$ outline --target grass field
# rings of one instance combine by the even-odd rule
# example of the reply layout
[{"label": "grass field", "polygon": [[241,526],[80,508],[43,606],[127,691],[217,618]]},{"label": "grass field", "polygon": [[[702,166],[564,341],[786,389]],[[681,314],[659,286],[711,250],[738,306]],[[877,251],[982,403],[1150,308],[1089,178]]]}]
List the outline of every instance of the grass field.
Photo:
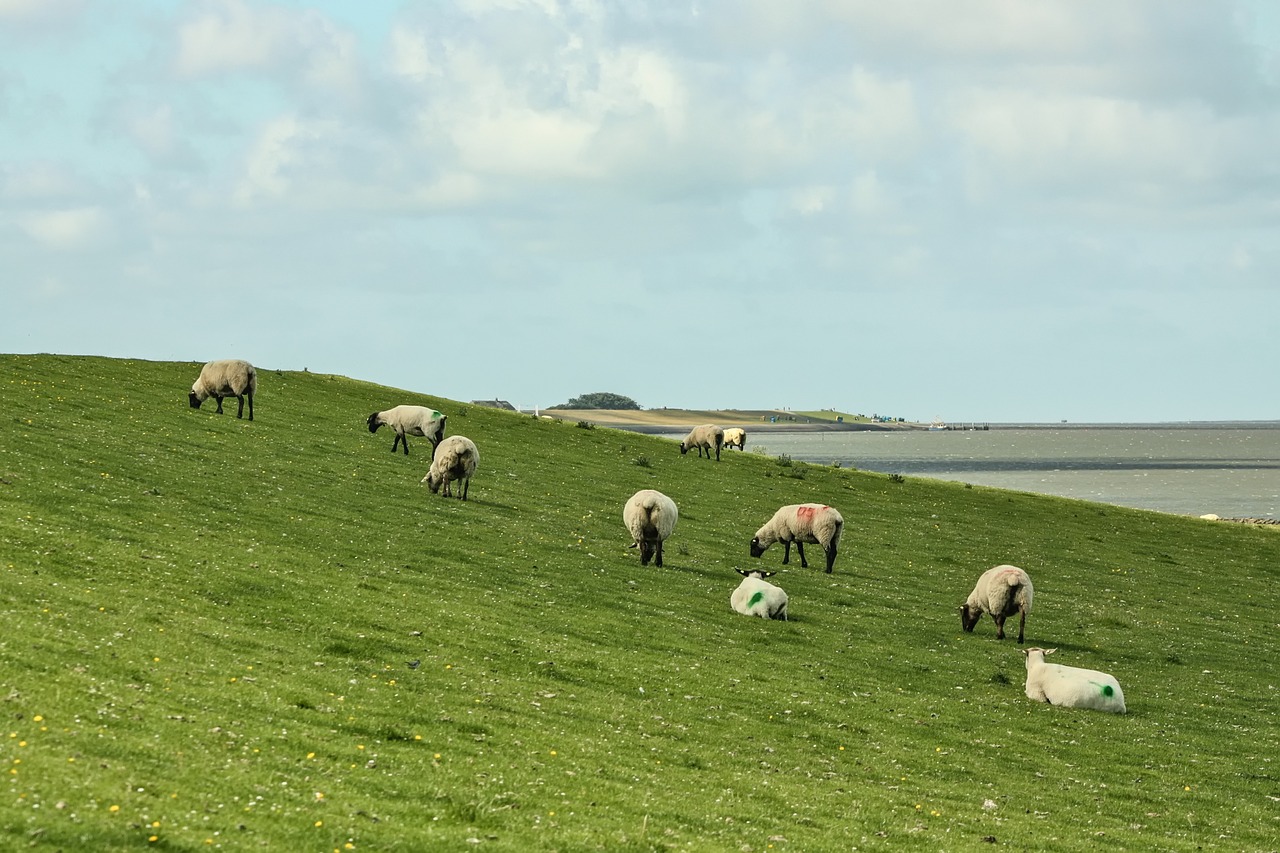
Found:
[{"label": "grass field", "polygon": [[[1280,846],[1280,727],[1277,723],[1280,551],[1278,532],[1020,493],[796,463],[745,452],[715,462],[679,454],[675,441],[489,410],[329,375],[261,370],[254,423],[186,406],[197,364],[0,355],[0,686],[5,790],[0,793],[0,850],[641,850],[762,851],[1055,849],[1274,851]],[[1005,561],[1027,568],[1037,584],[1026,644],[1059,648],[1058,662],[1106,670],[1119,677],[1131,712],[1118,716],[1034,704],[1023,695],[1023,656],[986,621],[963,635],[956,610],[983,569]],[[393,456],[388,432],[368,433],[366,415],[398,403],[424,403],[449,413],[449,433],[471,436],[482,454],[468,503],[431,495],[420,483],[430,456],[424,440]],[[838,506],[848,523],[834,574],[781,564],[780,545],[753,562],[746,544],[778,505],[812,500]],[[662,569],[642,568],[620,521],[624,499],[644,486],[667,492],[682,512]],[[744,618],[727,607],[738,567],[766,565],[791,596],[789,623]]]}]

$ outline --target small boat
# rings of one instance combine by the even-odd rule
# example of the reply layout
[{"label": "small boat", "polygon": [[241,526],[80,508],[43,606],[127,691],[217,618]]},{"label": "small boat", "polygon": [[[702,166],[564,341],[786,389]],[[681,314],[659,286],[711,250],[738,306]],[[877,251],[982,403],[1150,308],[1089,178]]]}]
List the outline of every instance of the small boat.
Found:
[{"label": "small boat", "polygon": [[939,418],[935,418],[931,423],[928,428],[929,431],[943,431],[948,428],[946,423]]}]

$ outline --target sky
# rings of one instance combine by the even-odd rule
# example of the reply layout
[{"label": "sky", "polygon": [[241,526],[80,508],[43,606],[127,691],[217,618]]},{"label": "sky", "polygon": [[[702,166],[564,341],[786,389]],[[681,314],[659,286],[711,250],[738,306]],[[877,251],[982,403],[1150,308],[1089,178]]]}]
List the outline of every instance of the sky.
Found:
[{"label": "sky", "polygon": [[[350,3],[345,0],[0,0],[0,352],[85,354],[165,361],[245,357],[261,369],[331,373],[456,400],[505,399],[519,406],[553,406],[590,391],[624,394],[643,407],[828,409],[917,420],[1125,422],[1280,419],[1275,374],[1280,362],[1280,5],[1269,0],[800,0],[478,0]],[[263,375],[258,399],[270,407],[270,375]]]}]

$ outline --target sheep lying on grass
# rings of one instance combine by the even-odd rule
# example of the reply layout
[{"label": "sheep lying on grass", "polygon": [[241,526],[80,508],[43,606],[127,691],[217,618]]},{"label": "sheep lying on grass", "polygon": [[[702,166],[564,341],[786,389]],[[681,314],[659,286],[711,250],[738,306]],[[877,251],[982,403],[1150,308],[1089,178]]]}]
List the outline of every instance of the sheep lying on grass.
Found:
[{"label": "sheep lying on grass", "polygon": [[1023,643],[1026,617],[1032,608],[1034,590],[1031,580],[1024,570],[1010,565],[1000,565],[986,571],[981,575],[966,602],[959,608],[964,632],[972,632],[984,612],[990,613],[997,627],[997,639],[1004,639],[1004,621],[1016,613],[1020,614],[1018,643]]},{"label": "sheep lying on grass", "polygon": [[459,499],[466,501],[469,489],[469,482],[478,464],[479,455],[477,447],[468,437],[455,435],[442,440],[436,448],[428,474],[420,481],[427,484],[433,493],[439,493],[442,485],[444,497],[451,497],[451,482],[462,481],[458,494]]},{"label": "sheep lying on grass", "polygon": [[691,449],[696,448],[700,458],[706,450],[706,458],[711,458],[711,452],[714,447],[715,457],[719,462],[721,448],[724,443],[724,430],[720,427],[713,424],[706,424],[693,428],[681,443],[680,449],[683,456]]},{"label": "sheep lying on grass", "polygon": [[744,428],[733,427],[724,430],[724,435],[723,446],[728,449],[736,446],[740,451],[745,450],[746,432]]},{"label": "sheep lying on grass", "polygon": [[391,426],[395,434],[391,453],[396,453],[397,446],[402,443],[404,455],[409,455],[407,436],[411,435],[426,437],[432,446],[433,456],[444,434],[447,417],[440,412],[426,407],[414,405],[400,405],[385,411],[372,413],[367,420],[369,431],[374,434],[383,425]]},{"label": "sheep lying on grass", "polygon": [[788,564],[791,544],[795,542],[803,568],[808,566],[802,543],[820,544],[826,555],[826,572],[831,574],[837,554],[838,545],[843,529],[843,519],[840,513],[832,507],[814,503],[782,506],[768,522],[757,531],[750,544],[751,557],[760,557],[771,544],[780,540],[785,545],[783,564]]},{"label": "sheep lying on grass", "polygon": [[733,610],[744,615],[774,619],[787,620],[788,595],[781,589],[763,579],[777,574],[758,570],[750,571],[735,569],[739,574],[743,575],[743,580],[731,595],[730,603]]},{"label": "sheep lying on grass", "polygon": [[206,398],[213,397],[217,402],[216,413],[223,414],[222,402],[224,397],[235,396],[239,403],[237,417],[242,419],[246,396],[249,404],[249,420],[253,421],[253,398],[256,391],[256,370],[249,362],[238,359],[208,361],[203,367],[189,394],[190,407],[198,409]]},{"label": "sheep lying on grass", "polygon": [[678,511],[674,501],[661,492],[651,489],[644,489],[635,493],[624,505],[623,520],[633,539],[632,547],[639,547],[642,566],[647,566],[652,558],[658,568],[663,566],[663,543],[672,533],[678,519]]},{"label": "sheep lying on grass", "polygon": [[1123,693],[1118,682],[1112,675],[1095,670],[1045,663],[1045,656],[1054,653],[1056,649],[1031,648],[1022,650],[1026,658],[1027,677],[1025,691],[1029,698],[1055,705],[1093,709],[1117,713],[1126,713],[1126,707]]}]

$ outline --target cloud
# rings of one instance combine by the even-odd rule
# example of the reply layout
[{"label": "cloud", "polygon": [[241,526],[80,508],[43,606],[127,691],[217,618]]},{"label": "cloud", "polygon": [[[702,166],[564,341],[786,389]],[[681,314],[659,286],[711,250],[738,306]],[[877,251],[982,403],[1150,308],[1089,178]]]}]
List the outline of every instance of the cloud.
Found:
[{"label": "cloud", "polygon": [[50,249],[57,251],[73,251],[93,248],[103,244],[108,236],[108,221],[103,210],[95,207],[83,207],[28,214],[18,218],[19,227],[28,235]]}]

